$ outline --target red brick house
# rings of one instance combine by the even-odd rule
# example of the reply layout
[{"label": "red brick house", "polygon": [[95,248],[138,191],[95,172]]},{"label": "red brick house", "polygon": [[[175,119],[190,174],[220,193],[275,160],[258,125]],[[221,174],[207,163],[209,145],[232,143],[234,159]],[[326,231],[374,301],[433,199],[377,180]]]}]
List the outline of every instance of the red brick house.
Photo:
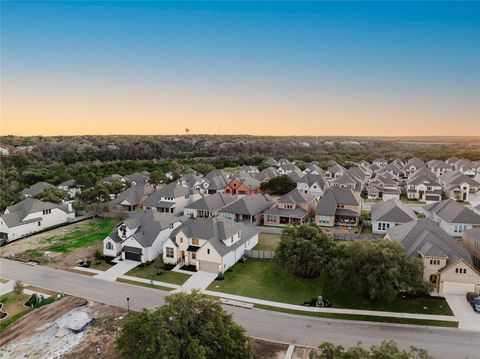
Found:
[{"label": "red brick house", "polygon": [[261,182],[255,178],[248,176],[243,177],[234,177],[230,182],[225,189],[225,193],[233,195],[250,195],[260,193],[260,188]]}]

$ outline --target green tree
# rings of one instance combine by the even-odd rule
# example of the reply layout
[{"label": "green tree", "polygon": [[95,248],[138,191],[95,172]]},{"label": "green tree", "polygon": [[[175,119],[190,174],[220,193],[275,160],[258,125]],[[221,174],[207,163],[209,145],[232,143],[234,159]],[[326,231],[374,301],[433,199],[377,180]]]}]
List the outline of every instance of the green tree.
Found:
[{"label": "green tree", "polygon": [[158,185],[167,181],[167,179],[164,172],[159,170],[155,170],[154,172],[153,170],[150,174],[149,180],[152,185]]},{"label": "green tree", "polygon": [[282,175],[273,178],[268,181],[261,184],[261,190],[270,194],[282,195],[287,193],[291,191],[297,187],[297,185],[293,179],[286,175]]},{"label": "green tree", "polygon": [[274,260],[290,272],[298,276],[309,278],[318,277],[331,259],[334,242],[332,238],[326,234],[322,232],[320,228],[314,224],[304,224],[297,227],[287,226],[282,231],[281,240],[275,252]]},{"label": "green tree", "polygon": [[310,359],[390,359],[434,359],[426,350],[413,347],[410,347],[409,351],[399,349],[395,341],[390,340],[388,341],[384,341],[378,346],[373,346],[369,349],[363,348],[360,342],[355,346],[346,349],[340,345],[337,346],[331,343],[327,342],[322,343],[317,351],[312,351],[310,355]]},{"label": "green tree", "polygon": [[14,285],[13,291],[15,295],[19,296],[23,294],[24,290],[24,286],[22,282],[23,281],[17,280]]},{"label": "green tree", "polygon": [[208,163],[200,163],[193,165],[191,168],[198,172],[204,175],[205,175],[211,171],[216,169],[217,168],[213,165]]},{"label": "green tree", "polygon": [[99,177],[95,174],[91,172],[82,172],[76,176],[75,179],[77,185],[82,188],[89,188],[94,186],[95,184],[99,179]]},{"label": "green tree", "polygon": [[224,310],[219,302],[195,291],[190,294],[184,293],[178,293],[167,297],[165,305],[152,311],[131,312],[126,317],[117,341],[117,346],[122,357],[145,359],[155,358],[172,359],[204,359],[208,358],[229,359],[237,359],[251,358],[248,338],[243,328],[235,323],[231,315]]},{"label": "green tree", "polygon": [[123,191],[125,187],[125,185],[120,179],[116,178],[115,177],[109,185],[107,185],[107,188],[110,194],[111,193],[117,195]]},{"label": "green tree", "polygon": [[407,258],[403,247],[396,242],[388,240],[379,240],[377,241],[358,241],[341,243],[337,245],[334,254],[334,258],[327,267],[327,282],[332,289],[338,292],[352,292],[363,295],[371,300],[392,300],[400,290],[410,290],[428,294],[430,287],[429,283],[423,280],[423,265],[419,260],[412,258]]},{"label": "green tree", "polygon": [[50,202],[58,204],[62,203],[62,199],[68,194],[66,192],[58,188],[54,187],[49,187],[51,188],[46,188],[35,195],[35,198],[39,200],[44,201]]}]

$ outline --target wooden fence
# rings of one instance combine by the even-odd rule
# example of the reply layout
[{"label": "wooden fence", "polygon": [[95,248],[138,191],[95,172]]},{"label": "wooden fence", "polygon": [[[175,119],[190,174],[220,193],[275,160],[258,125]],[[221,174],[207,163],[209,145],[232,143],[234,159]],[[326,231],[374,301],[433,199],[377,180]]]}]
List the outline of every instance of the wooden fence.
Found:
[{"label": "wooden fence", "polygon": [[259,259],[272,259],[274,255],[274,251],[260,250],[245,250],[245,253],[247,257]]}]

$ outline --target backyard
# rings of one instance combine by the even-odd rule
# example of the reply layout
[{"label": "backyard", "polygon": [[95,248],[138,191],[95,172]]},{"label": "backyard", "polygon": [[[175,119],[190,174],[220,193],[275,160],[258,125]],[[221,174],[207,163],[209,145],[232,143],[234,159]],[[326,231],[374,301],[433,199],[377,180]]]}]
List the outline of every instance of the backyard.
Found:
[{"label": "backyard", "polygon": [[245,263],[238,263],[232,267],[232,272],[225,272],[225,279],[221,281],[216,280],[209,286],[209,290],[222,292],[251,297],[268,300],[301,305],[306,300],[322,295],[333,303],[333,307],[342,308],[372,310],[429,314],[453,315],[446,301],[440,298],[422,298],[405,300],[400,298],[396,298],[390,302],[384,301],[371,301],[355,294],[337,294],[325,287],[324,278],[305,279],[294,276],[283,269],[271,260],[249,258]]},{"label": "backyard", "polygon": [[258,244],[252,249],[256,250],[259,250],[274,251],[280,242],[280,238],[281,238],[280,234],[260,233],[259,235],[259,239]]},{"label": "backyard", "polygon": [[182,285],[186,280],[190,278],[190,275],[185,273],[173,271],[169,271],[163,270],[162,275],[157,275],[157,271],[154,264],[148,264],[150,265],[139,266],[133,269],[126,273],[127,276],[132,276],[147,279],[152,279],[156,281],[166,282],[173,284]]}]

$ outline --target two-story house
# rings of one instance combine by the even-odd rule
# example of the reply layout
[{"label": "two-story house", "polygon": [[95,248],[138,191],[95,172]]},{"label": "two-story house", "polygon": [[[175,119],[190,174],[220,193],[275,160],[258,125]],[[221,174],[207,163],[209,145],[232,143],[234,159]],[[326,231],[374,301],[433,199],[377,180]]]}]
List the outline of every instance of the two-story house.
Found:
[{"label": "two-story house", "polygon": [[445,162],[446,161],[439,160],[433,159],[435,160],[428,161],[426,164],[429,169],[438,177],[442,176],[442,175],[453,170],[452,166]]},{"label": "two-story house", "polygon": [[295,189],[277,199],[277,204],[263,214],[264,225],[269,226],[300,225],[308,222],[314,211],[316,203],[315,197],[297,189]]},{"label": "two-story house", "polygon": [[175,182],[173,182],[153,192],[147,199],[144,205],[144,209],[153,209],[161,213],[169,213],[176,214],[183,213],[185,206],[197,200],[202,196],[199,193],[193,192],[189,189]]},{"label": "two-story house", "polygon": [[128,218],[117,225],[103,241],[103,252],[104,256],[115,258],[119,256],[123,259],[138,261],[144,263],[148,263],[154,260],[161,254],[163,245],[174,229],[178,227],[182,223],[180,218],[169,213],[159,213],[152,210],[145,210],[141,212],[133,214]]},{"label": "two-story house", "polygon": [[260,181],[254,178],[249,175],[234,177],[230,182],[225,189],[225,193],[233,195],[241,195],[239,196],[250,195],[260,193],[260,189],[261,183]]},{"label": "two-story house", "polygon": [[153,187],[149,185],[135,185],[128,188],[122,192],[118,194],[116,198],[109,203],[110,210],[114,212],[116,211],[127,212],[134,212],[137,208],[141,208],[147,199],[149,195],[153,193]]},{"label": "two-story house", "polygon": [[245,196],[240,198],[224,207],[220,211],[221,216],[226,219],[232,220],[236,222],[242,222],[246,224],[260,224],[263,214],[275,204],[274,198],[267,194],[254,194],[256,195]]},{"label": "two-story house", "polygon": [[193,218],[205,218],[214,217],[218,215],[220,210],[229,204],[237,200],[237,197],[227,194],[219,192],[214,194],[208,195],[204,195],[199,199],[185,206],[184,211],[184,215]]},{"label": "two-story house", "polygon": [[322,197],[325,191],[328,186],[328,182],[325,181],[321,174],[308,173],[298,180],[297,185],[297,189],[302,192],[307,193],[314,197],[318,199]]},{"label": "two-story house", "polygon": [[468,292],[480,292],[480,274],[473,264],[471,256],[467,249],[463,246],[461,242],[451,237],[443,230],[435,222],[428,218],[424,218],[419,220],[406,223],[389,229],[384,238],[397,241],[404,247],[407,256],[417,258],[422,261],[424,270],[424,279],[431,282],[434,287],[432,294],[440,295],[451,294],[464,294]]},{"label": "two-story house", "polygon": [[448,172],[443,175],[439,177],[439,182],[443,187],[446,197],[452,199],[459,201],[474,201],[480,199],[480,183],[460,172],[456,170],[454,171]]},{"label": "two-story house", "polygon": [[358,226],[361,212],[361,201],[359,195],[350,188],[342,187],[329,187],[326,191],[323,197],[319,200],[315,210],[315,223],[320,226],[332,227],[336,225],[342,226],[353,227]]},{"label": "two-story house", "polygon": [[42,231],[51,227],[66,223],[71,219],[75,218],[75,213],[72,209],[71,204],[59,205],[49,202],[45,202],[31,198],[27,198],[11,206],[8,206],[0,218],[0,239],[10,242],[37,232]]},{"label": "two-story house", "polygon": [[245,251],[253,248],[258,242],[259,229],[219,217],[214,218],[205,218],[189,219],[184,223],[173,231],[168,239],[163,246],[163,262],[170,264],[176,264],[181,263],[187,266],[194,267],[199,271],[215,273],[222,273],[226,271],[245,255]]},{"label": "two-story house", "polygon": [[404,170],[405,174],[407,177],[423,168],[427,168],[425,163],[422,159],[415,157],[407,161],[405,165]]},{"label": "two-story house", "polygon": [[480,272],[480,228],[475,228],[468,230],[464,231],[462,238],[462,242],[465,247],[469,252],[471,254],[474,267]]},{"label": "two-story house", "polygon": [[420,201],[425,201],[427,204],[441,201],[442,195],[442,187],[437,178],[427,167],[423,167],[408,176],[406,184],[407,186],[407,199],[416,199]]}]

